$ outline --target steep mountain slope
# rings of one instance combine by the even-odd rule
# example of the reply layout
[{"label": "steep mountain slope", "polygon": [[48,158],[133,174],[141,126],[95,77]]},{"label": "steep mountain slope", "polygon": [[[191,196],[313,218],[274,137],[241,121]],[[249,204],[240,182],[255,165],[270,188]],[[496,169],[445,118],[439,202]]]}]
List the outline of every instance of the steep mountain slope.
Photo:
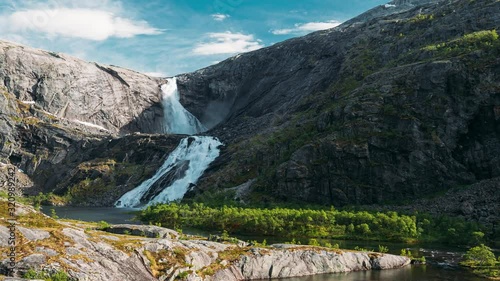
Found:
[{"label": "steep mountain slope", "polygon": [[221,63],[177,78],[185,106],[205,124],[213,128],[210,132],[229,144],[223,154],[198,186],[201,191],[232,187],[251,181],[253,185],[248,199],[293,200],[339,205],[376,203],[415,198],[460,185],[465,185],[500,176],[500,45],[497,32],[500,25],[500,2],[493,0],[460,1],[396,1],[391,5],[379,7],[336,28],[289,40],[264,49],[236,56]]},{"label": "steep mountain slope", "polygon": [[[220,157],[212,164],[191,195],[202,195],[204,191],[225,192],[233,198],[237,186],[236,197],[256,202],[282,200],[340,205],[377,203],[410,200],[463,185],[497,182],[500,175],[500,45],[497,32],[500,26],[500,2],[496,0],[399,0],[375,8],[333,29],[317,32],[232,58],[213,66],[176,77],[182,104],[211,130],[207,133],[219,137],[226,145]],[[30,178],[22,177],[25,193],[52,192],[66,196],[72,205],[110,205],[122,195],[153,174],[179,142],[180,136],[129,134],[134,132],[151,133],[163,132],[164,120],[159,86],[165,81],[120,68],[84,62],[68,56],[0,42],[0,77],[2,82],[0,100],[0,144],[1,172],[8,165],[15,165]]]}]

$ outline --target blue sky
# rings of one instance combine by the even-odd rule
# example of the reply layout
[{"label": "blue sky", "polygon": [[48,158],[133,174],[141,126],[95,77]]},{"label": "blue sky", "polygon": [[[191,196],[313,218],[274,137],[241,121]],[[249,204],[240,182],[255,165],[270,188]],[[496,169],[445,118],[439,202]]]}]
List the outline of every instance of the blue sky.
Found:
[{"label": "blue sky", "polygon": [[0,39],[19,43],[52,51],[66,53],[90,61],[116,65],[160,76],[170,76],[199,69],[240,53],[268,46],[286,39],[303,35],[313,31],[332,27],[378,5],[386,3],[390,0],[311,0],[307,1],[291,0],[195,0],[183,1],[163,0],[149,1],[127,0],[48,0],[44,1],[28,0],[0,0]]}]

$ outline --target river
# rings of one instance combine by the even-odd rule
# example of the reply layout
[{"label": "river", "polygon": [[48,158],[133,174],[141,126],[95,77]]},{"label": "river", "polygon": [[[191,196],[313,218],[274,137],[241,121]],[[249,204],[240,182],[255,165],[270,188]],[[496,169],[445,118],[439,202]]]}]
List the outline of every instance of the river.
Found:
[{"label": "river", "polygon": [[[353,249],[357,246],[371,250],[377,250],[379,244],[388,247],[389,253],[398,254],[403,247],[411,250],[414,256],[425,256],[427,263],[426,265],[414,265],[399,269],[376,271],[368,271],[321,275],[286,279],[286,281],[367,281],[439,281],[443,280],[454,281],[483,281],[487,279],[480,278],[460,268],[458,263],[465,250],[460,248],[455,248],[444,245],[434,244],[428,244],[410,245],[402,243],[377,242],[369,241],[361,241],[329,240],[331,244],[339,244],[340,248],[349,249]],[[97,222],[102,220],[112,224],[128,223],[137,224],[142,224],[133,220],[136,209],[112,208],[66,207],[53,207],[43,206],[42,211],[50,216],[52,208],[60,218],[72,219]],[[284,242],[280,239],[275,237],[236,236],[241,240],[248,241],[255,240],[260,242],[265,238],[268,244]],[[205,236],[211,233],[210,232],[191,229],[184,229],[185,234],[195,234]]]}]

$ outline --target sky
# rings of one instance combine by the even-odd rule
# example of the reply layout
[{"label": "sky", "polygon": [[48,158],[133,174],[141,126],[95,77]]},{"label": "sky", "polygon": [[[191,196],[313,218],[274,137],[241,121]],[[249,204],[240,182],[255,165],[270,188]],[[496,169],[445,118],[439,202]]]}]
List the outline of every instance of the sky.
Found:
[{"label": "sky", "polygon": [[196,70],[218,62],[235,55],[269,46],[293,37],[301,36],[314,31],[331,28],[373,7],[389,2],[389,0],[183,0],[156,0],[150,1],[128,0],[47,0],[43,1],[31,0],[0,0],[0,39],[51,51],[65,53],[89,61],[120,66],[156,76],[167,77]]}]

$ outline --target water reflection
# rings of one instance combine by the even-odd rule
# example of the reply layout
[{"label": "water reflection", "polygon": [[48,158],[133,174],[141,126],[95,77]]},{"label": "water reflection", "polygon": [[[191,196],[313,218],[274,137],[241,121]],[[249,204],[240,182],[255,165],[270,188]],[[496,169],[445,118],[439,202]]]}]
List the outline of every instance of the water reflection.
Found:
[{"label": "water reflection", "polygon": [[422,265],[418,266],[408,266],[400,269],[364,271],[347,273],[341,273],[320,275],[294,278],[280,279],[273,279],[271,280],[294,281],[376,281],[454,281],[484,281],[484,280],[467,272],[460,270],[447,269],[435,266]]},{"label": "water reflection", "polygon": [[134,211],[137,212],[137,209],[116,208],[108,207],[73,207],[43,206],[41,211],[47,215],[51,216],[51,210],[54,209],[56,213],[59,218],[71,219],[85,221],[91,221],[96,222],[101,221],[105,221],[112,224],[142,224],[141,222],[133,220],[135,216]]}]

